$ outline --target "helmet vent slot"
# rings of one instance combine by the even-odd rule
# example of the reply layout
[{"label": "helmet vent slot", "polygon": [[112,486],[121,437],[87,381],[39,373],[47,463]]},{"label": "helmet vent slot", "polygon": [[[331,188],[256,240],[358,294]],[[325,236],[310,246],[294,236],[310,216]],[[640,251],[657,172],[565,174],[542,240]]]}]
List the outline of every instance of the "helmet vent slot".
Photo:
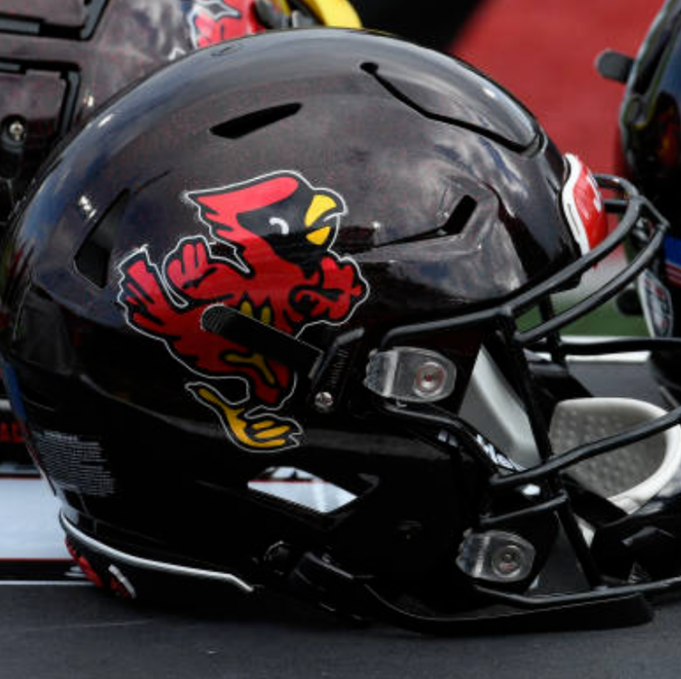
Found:
[{"label": "helmet vent slot", "polygon": [[298,103],[291,103],[250,113],[219,124],[211,128],[211,133],[219,137],[227,139],[238,139],[258,131],[264,128],[277,123],[298,113],[303,106]]},{"label": "helmet vent slot", "polygon": [[477,201],[469,195],[464,195],[452,212],[449,218],[445,224],[434,232],[433,236],[453,236],[461,233],[470,220],[477,207]]},{"label": "helmet vent slot", "polygon": [[[529,148],[537,138],[536,131],[526,128],[521,135],[509,135],[498,131],[492,124],[483,120],[479,121],[460,108],[457,112],[448,108],[430,109],[427,104],[422,106],[417,100],[417,95],[409,92],[409,86],[400,81],[399,75],[390,74],[390,66],[384,68],[373,62],[365,62],[360,65],[360,69],[371,77],[386,91],[394,98],[426,119],[456,127],[485,137],[513,151],[523,151]],[[497,96],[504,96],[500,89]]]},{"label": "helmet vent slot", "polygon": [[468,195],[464,195],[453,210],[447,220],[444,224],[434,229],[392,241],[388,245],[402,244],[436,239],[455,236],[461,234],[471,219],[477,207],[477,201],[472,197]]},{"label": "helmet vent slot", "polygon": [[75,265],[80,274],[99,288],[104,288],[107,283],[109,264],[118,228],[131,194],[127,190],[121,192],[100,220],[91,231],[79,249],[75,257]]}]

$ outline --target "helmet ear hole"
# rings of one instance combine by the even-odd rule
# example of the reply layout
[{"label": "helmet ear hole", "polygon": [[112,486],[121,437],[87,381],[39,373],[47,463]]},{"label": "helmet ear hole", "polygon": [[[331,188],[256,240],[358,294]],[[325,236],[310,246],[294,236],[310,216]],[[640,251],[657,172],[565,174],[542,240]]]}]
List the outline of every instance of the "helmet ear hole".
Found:
[{"label": "helmet ear hole", "polygon": [[322,514],[328,514],[344,507],[359,497],[351,491],[301,469],[290,467],[269,467],[248,482],[248,486],[250,490],[277,500],[303,507],[311,511]]}]

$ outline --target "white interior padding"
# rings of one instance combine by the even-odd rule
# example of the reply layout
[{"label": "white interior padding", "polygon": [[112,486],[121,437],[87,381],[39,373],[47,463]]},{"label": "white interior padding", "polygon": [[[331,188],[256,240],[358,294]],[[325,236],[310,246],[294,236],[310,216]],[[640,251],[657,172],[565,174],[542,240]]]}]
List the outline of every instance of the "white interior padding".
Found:
[{"label": "white interior padding", "polygon": [[302,470],[290,467],[272,467],[248,483],[249,489],[283,500],[297,504],[322,514],[330,513],[344,506],[357,499],[356,495],[333,484]]},{"label": "white interior padding", "polygon": [[[677,425],[655,436],[605,454],[571,467],[568,473],[574,478],[611,501],[627,512],[633,512],[659,493],[678,471],[681,464],[681,427]],[[563,401],[555,409],[550,428],[550,438],[556,453],[561,453],[581,445],[626,431],[635,426],[667,414],[661,408],[645,402],[631,399],[592,398]]]}]

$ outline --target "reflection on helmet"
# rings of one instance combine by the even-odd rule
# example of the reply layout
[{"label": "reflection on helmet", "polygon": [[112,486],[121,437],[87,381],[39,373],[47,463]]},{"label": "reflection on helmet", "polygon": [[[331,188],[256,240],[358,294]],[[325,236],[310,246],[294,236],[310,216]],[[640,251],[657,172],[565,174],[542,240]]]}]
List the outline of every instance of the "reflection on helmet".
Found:
[{"label": "reflection on helmet", "polygon": [[[469,631],[479,624],[625,624],[650,617],[643,593],[679,584],[676,474],[681,460],[679,415],[633,400],[595,397],[571,375],[566,355],[618,350],[617,345],[570,345],[559,338],[561,328],[612,297],[651,262],[667,224],[625,179],[592,175],[577,157],[561,155],[532,116],[511,95],[463,63],[397,39],[347,30],[315,29],[303,32],[270,32],[202,50],[159,71],[103,109],[51,161],[10,230],[0,257],[0,343],[5,381],[37,459],[63,504],[62,521],[75,556],[95,583],[130,597],[184,578],[224,583],[248,592],[264,584],[351,615],[376,616],[419,630]],[[550,296],[576,285],[582,274],[618,246],[643,218],[648,226],[648,242],[632,265],[572,309],[555,315]],[[606,212],[620,223],[609,236],[603,232]],[[538,308],[541,320],[533,325],[519,321]]]},{"label": "reflection on helmet", "polygon": [[73,127],[79,125],[110,97],[128,85],[146,76],[159,67],[195,49],[272,28],[304,27],[319,24],[359,28],[359,18],[346,0],[199,0],[72,0],[67,3],[55,3],[48,0],[32,1],[29,8],[16,0],[9,0],[0,12],[4,35],[0,49],[0,225],[4,223],[54,143]]}]

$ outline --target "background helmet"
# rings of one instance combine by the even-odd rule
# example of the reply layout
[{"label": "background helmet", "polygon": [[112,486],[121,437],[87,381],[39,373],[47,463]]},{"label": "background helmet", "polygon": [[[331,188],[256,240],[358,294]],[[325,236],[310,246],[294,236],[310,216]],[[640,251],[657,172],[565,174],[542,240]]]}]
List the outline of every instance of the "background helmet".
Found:
[{"label": "background helmet", "polygon": [[[574,286],[586,270],[609,253],[643,216],[652,224],[642,267],[653,256],[666,224],[626,181],[599,178],[616,195],[621,224],[605,239],[607,205],[590,171],[574,156],[561,156],[529,112],[502,88],[459,61],[387,36],[338,29],[260,34],[196,52],[159,71],[112,102],[51,158],[5,238],[0,261],[0,340],[4,378],[33,453],[63,504],[62,521],[75,557],[94,582],[130,596],[166,578],[190,575],[251,591],[262,583],[355,615],[374,614],[423,629],[470,629],[469,610],[487,622],[503,604],[507,622],[525,618],[571,624],[585,608],[589,622],[642,620],[649,610],[629,578],[633,568],[653,580],[677,574],[678,559],[648,559],[650,545],[676,548],[677,520],[661,511],[648,515],[643,548],[638,511],[667,487],[679,464],[681,431],[650,404],[594,397],[569,374],[556,330],[610,296],[638,273],[635,267],[564,315],[553,315],[550,294]],[[558,545],[573,555],[565,560],[579,593],[542,599]],[[559,470],[613,449],[627,461],[618,477],[598,462],[560,478]],[[516,319],[539,307],[542,322],[521,330]],[[625,588],[602,589],[604,573]],[[653,523],[661,514],[667,523],[662,539]],[[616,443],[593,439],[617,430]],[[598,411],[599,434],[586,426]],[[638,434],[619,433],[624,422]]]},{"label": "background helmet", "polygon": [[194,49],[271,28],[312,25],[319,23],[355,27],[359,25],[357,16],[345,0],[288,3],[284,0],[71,0],[64,2],[6,0],[0,10],[1,43],[0,50],[0,226],[4,222],[53,144],[73,126],[77,126],[107,99],[126,86],[142,78],[158,67]]},{"label": "background helmet", "polygon": [[[601,73],[627,84],[619,114],[621,147],[618,151],[618,160],[622,173],[629,176],[670,222],[671,226],[661,257],[640,280],[638,286],[639,297],[651,335],[660,338],[677,338],[681,336],[681,192],[681,83],[677,75],[681,70],[681,1],[667,0],[657,15],[646,36],[635,59],[616,53],[606,53],[601,59]],[[666,396],[676,403],[681,397],[681,379],[675,354],[660,352],[653,355],[652,366]],[[634,252],[641,248],[634,239]]]}]

